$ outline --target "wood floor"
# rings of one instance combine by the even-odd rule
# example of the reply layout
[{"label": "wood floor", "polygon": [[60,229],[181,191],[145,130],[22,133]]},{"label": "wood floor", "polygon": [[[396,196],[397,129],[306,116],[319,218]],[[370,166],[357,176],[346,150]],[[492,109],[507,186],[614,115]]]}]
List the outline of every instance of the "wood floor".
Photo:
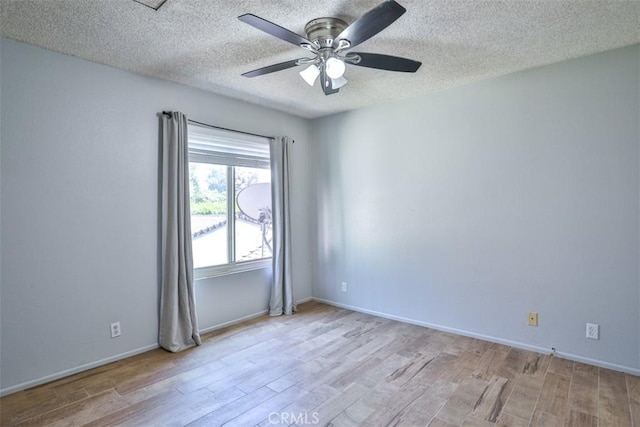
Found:
[{"label": "wood floor", "polygon": [[156,350],[2,398],[0,403],[1,425],[45,425],[218,426],[322,425],[337,426],[528,426],[640,426],[640,378],[582,364],[315,303],[307,303],[293,316],[273,318],[264,317],[205,335],[202,346],[177,354]]}]

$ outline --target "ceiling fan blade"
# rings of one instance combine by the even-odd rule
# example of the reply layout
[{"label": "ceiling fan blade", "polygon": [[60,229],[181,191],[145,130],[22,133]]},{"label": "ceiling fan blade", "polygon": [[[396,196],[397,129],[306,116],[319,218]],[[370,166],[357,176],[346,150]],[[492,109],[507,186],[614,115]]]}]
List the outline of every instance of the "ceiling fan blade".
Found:
[{"label": "ceiling fan blade", "polygon": [[293,44],[300,47],[302,44],[313,45],[310,41],[303,37],[291,31],[271,22],[252,14],[248,13],[238,17],[239,20],[252,26],[266,33]]},{"label": "ceiling fan blade", "polygon": [[396,2],[392,0],[382,3],[369,11],[352,23],[337,36],[333,46],[337,46],[340,40],[349,40],[351,48],[354,47],[367,40],[381,31],[398,19],[407,10]]},{"label": "ceiling fan blade", "polygon": [[417,71],[422,64],[421,62],[409,59],[394,56],[370,53],[362,53],[350,52],[348,56],[357,55],[361,58],[359,62],[348,62],[354,65],[365,67],[391,71],[408,72],[412,73]]},{"label": "ceiling fan blade", "polygon": [[294,67],[298,65],[298,59],[292,60],[264,67],[244,73],[243,72],[242,76],[250,78],[267,74],[283,70]]},{"label": "ceiling fan blade", "polygon": [[332,79],[328,76],[327,75],[324,69],[324,67],[321,67],[320,76],[321,80],[320,80],[322,88],[323,91],[325,95],[330,95],[339,92],[339,89],[335,89],[333,88]]}]

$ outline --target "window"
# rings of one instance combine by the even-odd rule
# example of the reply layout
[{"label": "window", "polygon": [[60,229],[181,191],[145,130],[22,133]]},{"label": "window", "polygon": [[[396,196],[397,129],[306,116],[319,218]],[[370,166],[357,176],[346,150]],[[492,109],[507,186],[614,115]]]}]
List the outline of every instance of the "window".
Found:
[{"label": "window", "polygon": [[270,265],[272,240],[269,142],[266,138],[189,124],[189,164],[192,246],[195,277],[199,278],[260,268]]}]

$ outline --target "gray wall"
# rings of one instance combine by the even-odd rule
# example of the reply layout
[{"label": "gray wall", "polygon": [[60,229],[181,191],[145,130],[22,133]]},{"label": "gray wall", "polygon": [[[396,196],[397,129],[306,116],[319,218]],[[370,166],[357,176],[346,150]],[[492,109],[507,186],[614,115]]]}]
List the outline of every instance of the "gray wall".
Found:
[{"label": "gray wall", "polygon": [[[640,373],[639,188],[640,101],[639,80],[639,46],[635,46],[527,71],[417,98],[319,119],[313,122],[314,156],[316,160],[318,260],[314,297],[348,306],[544,351],[553,347],[566,356]],[[600,323],[600,341],[585,339],[585,322]],[[539,312],[539,327],[526,326],[527,311]],[[348,281],[348,293],[340,292],[341,281]]]},{"label": "gray wall", "polygon": [[[155,80],[3,39],[0,48],[0,180],[2,187],[0,202],[0,290],[1,312],[0,389],[7,390],[154,346],[157,341],[157,227],[158,111],[182,110],[196,120],[257,133],[293,136],[294,283],[297,300],[312,295],[328,301],[541,350],[556,347],[562,354],[637,370],[640,366],[639,50],[637,46],[528,71],[414,99],[309,121],[167,82]],[[207,329],[266,310],[270,271],[263,270],[196,282],[200,328]],[[601,341],[588,341],[583,337],[586,321],[601,324]],[[540,327],[526,327],[526,311],[540,312]],[[109,322],[122,321],[123,336],[109,339]],[[349,292],[339,292],[340,281],[348,281]]]},{"label": "gray wall", "polygon": [[[158,289],[158,111],[179,109],[198,121],[268,135],[289,135],[296,141],[293,147],[292,185],[294,250],[294,292],[297,299],[311,298],[310,210],[309,141],[309,122],[296,117],[178,85],[140,76],[4,39],[1,47],[1,148],[2,216],[1,239],[1,389],[6,389],[157,345]],[[196,282],[197,308],[202,330],[267,310],[269,269]],[[110,339],[109,323],[120,320],[123,336]]]},{"label": "gray wall", "polygon": [[[2,226],[1,228],[2,220],[2,199],[1,195],[2,191],[2,174],[1,170],[2,160],[2,119],[1,121],[2,113],[2,103],[0,102],[0,310],[2,306],[2,261],[1,263],[2,255]],[[2,44],[0,41],[0,82],[2,77]],[[0,356],[2,353],[2,333],[1,312],[0,315]],[[2,99],[2,86],[0,83],[0,100]],[[0,368],[0,382],[1,380],[1,366]],[[0,358],[0,366],[1,364],[1,356]],[[0,391],[2,388],[0,385]]]}]

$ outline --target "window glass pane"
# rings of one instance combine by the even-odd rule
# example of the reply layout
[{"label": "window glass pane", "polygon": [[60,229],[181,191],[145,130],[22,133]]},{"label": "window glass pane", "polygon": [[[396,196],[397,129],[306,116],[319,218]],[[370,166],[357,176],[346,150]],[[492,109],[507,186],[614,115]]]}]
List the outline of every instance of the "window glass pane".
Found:
[{"label": "window glass pane", "polygon": [[266,169],[236,166],[235,171],[235,190],[236,194],[235,213],[235,252],[236,262],[241,262],[272,257],[271,249],[272,238],[270,169]]},{"label": "window glass pane", "polygon": [[227,167],[223,165],[189,162],[190,185],[191,225],[194,268],[198,268],[225,264],[229,263],[228,254],[227,219]]}]

